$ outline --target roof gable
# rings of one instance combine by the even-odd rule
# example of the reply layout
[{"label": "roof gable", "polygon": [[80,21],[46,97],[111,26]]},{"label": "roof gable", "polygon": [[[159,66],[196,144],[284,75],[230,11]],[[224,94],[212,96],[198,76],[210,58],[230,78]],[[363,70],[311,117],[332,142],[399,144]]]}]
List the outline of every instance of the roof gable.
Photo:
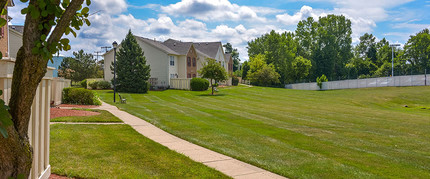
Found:
[{"label": "roof gable", "polygon": [[161,42],[159,41],[153,40],[146,38],[138,36],[134,36],[137,38],[135,39],[138,39],[158,49],[168,54],[177,55],[181,55],[179,54],[173,50],[166,46]]},{"label": "roof gable", "polygon": [[203,53],[203,54],[207,54],[210,58],[214,58],[215,59],[219,49],[222,45],[221,42],[200,42],[196,43],[193,43],[193,44],[196,49],[197,50]]}]

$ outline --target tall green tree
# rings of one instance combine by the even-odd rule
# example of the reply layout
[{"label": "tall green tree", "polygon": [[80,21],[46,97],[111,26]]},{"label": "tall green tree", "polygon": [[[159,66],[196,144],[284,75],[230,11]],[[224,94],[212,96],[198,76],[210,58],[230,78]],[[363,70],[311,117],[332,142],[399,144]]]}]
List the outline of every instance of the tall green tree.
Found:
[{"label": "tall green tree", "polygon": [[292,63],[296,57],[298,44],[294,37],[294,33],[286,32],[280,34],[272,30],[271,32],[249,42],[248,43],[248,51],[250,59],[256,56],[261,54],[265,56],[265,62],[268,64],[273,64],[274,67],[277,73],[280,74],[280,79],[281,83],[286,83],[294,81],[293,77],[294,71],[293,73]]},{"label": "tall green tree", "polygon": [[[116,72],[117,76],[116,81],[116,89],[120,92],[142,93],[146,93],[148,90],[148,81],[150,77],[150,66],[146,65],[146,61],[143,50],[140,47],[130,29],[125,39],[121,43],[121,45],[117,54]],[[113,74],[114,64],[112,61],[111,69]]]},{"label": "tall green tree", "polygon": [[202,69],[200,69],[199,73],[202,77],[203,78],[209,79],[211,87],[212,93],[213,96],[214,92],[214,87],[215,87],[213,83],[214,81],[218,82],[219,81],[224,81],[228,79],[227,72],[226,72],[224,67],[222,67],[220,63],[217,63],[215,59],[207,59],[205,64]]},{"label": "tall green tree", "polygon": [[293,82],[296,82],[305,79],[309,74],[312,64],[310,60],[306,59],[301,56],[299,56],[295,58],[292,63],[293,73],[293,80],[296,80]]},{"label": "tall green tree", "polygon": [[[28,139],[28,129],[31,111],[31,108],[37,87],[47,71],[47,64],[49,59],[60,50],[69,50],[70,47],[68,38],[62,38],[63,34],[72,34],[76,37],[75,30],[79,30],[83,24],[91,25],[88,19],[89,13],[89,8],[83,5],[84,0],[29,0],[20,0],[23,2],[29,2],[27,7],[21,10],[21,13],[26,15],[23,36],[23,45],[18,51],[15,63],[12,81],[11,96],[9,104],[9,112],[12,118],[12,123],[5,128],[8,134],[7,138],[0,136],[0,178],[6,178],[10,177],[15,178],[21,177],[28,178],[32,164],[33,155],[31,146]],[[1,9],[4,9],[7,0],[0,0]],[[90,6],[90,0],[86,0],[86,5]]]},{"label": "tall green tree", "polygon": [[430,70],[430,33],[429,29],[425,29],[414,35],[410,36],[410,38],[406,44],[405,47],[405,55],[408,60],[417,72],[422,73],[424,73],[425,69]]},{"label": "tall green tree", "polygon": [[341,15],[329,15],[324,17],[319,18],[318,22],[315,22],[313,18],[309,18],[301,21],[298,24],[295,37],[298,41],[299,46],[298,50],[298,54],[311,60],[312,64],[312,68],[311,73],[313,79],[322,75],[322,74],[326,74],[330,77],[346,77],[348,70],[346,69],[346,65],[353,56],[352,51],[351,24],[350,20]]},{"label": "tall green tree", "polygon": [[82,50],[77,51],[79,52],[73,52],[74,57],[68,57],[64,58],[60,66],[59,67],[59,75],[60,77],[64,77],[73,81],[78,82],[76,81],[81,81],[88,78],[94,78],[99,77],[98,74],[100,67],[96,62],[92,54],[86,53]]},{"label": "tall green tree", "polygon": [[242,79],[247,79],[247,74],[250,69],[250,67],[248,63],[248,61],[245,61],[242,65]]},{"label": "tall green tree", "polygon": [[239,58],[239,53],[237,49],[232,47],[233,46],[229,43],[226,44],[222,46],[225,48],[225,53],[231,54],[233,61],[233,72],[237,71],[239,68],[240,59]]}]

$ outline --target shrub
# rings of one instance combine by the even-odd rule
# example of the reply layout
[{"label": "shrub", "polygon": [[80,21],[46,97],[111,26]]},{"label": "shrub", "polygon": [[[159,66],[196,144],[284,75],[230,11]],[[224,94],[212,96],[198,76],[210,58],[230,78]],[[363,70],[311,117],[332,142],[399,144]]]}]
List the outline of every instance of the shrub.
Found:
[{"label": "shrub", "polygon": [[98,81],[98,88],[101,89],[110,89],[111,87],[111,83],[107,81]]},{"label": "shrub", "polygon": [[98,97],[96,93],[92,91],[87,89],[77,88],[64,88],[63,91],[63,103],[70,104],[90,105],[101,105],[101,103],[98,99]]},{"label": "shrub", "polygon": [[322,88],[322,84],[323,82],[327,82],[328,81],[327,77],[323,74],[321,77],[317,77],[316,82],[317,80],[317,85],[318,85],[321,90]]},{"label": "shrub", "polygon": [[193,80],[192,78],[190,82],[191,90],[194,91],[206,91],[208,89],[209,85],[209,81],[205,79],[201,78],[193,78]]},{"label": "shrub", "polygon": [[232,85],[234,86],[238,86],[239,80],[239,78],[237,76],[233,75],[232,78]]},{"label": "shrub", "polygon": [[88,83],[88,86],[92,88],[90,89],[98,89],[99,81],[95,81],[97,80],[93,81],[92,81]]},{"label": "shrub", "polygon": [[80,83],[80,85],[86,89],[87,89],[87,80],[85,79],[86,80],[82,80]]}]

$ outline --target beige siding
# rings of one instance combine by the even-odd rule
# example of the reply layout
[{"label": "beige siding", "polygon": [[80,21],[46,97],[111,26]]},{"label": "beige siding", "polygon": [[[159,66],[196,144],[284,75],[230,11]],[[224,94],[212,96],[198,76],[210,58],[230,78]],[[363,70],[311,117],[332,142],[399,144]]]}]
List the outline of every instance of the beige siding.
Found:
[{"label": "beige siding", "polygon": [[9,29],[9,47],[10,57],[15,58],[16,58],[19,49],[22,45],[22,34],[12,29]]},{"label": "beige siding", "polygon": [[179,56],[178,59],[178,78],[185,78],[187,77],[186,70],[187,65],[186,62],[186,56]]},{"label": "beige siding", "polygon": [[[140,46],[144,52],[144,56],[146,57],[146,62],[150,65],[151,73],[150,71],[151,78],[157,78],[157,82],[156,86],[162,87],[160,86],[167,87],[169,84],[169,55],[166,53],[138,39],[137,40]],[[103,80],[110,81],[113,79],[113,75],[110,66],[112,64],[114,54],[112,49],[111,51],[110,51],[104,55],[105,63],[104,72],[105,75]],[[117,51],[118,53],[118,48]]]},{"label": "beige siding", "polygon": [[[49,124],[50,116],[51,86],[52,80],[53,68],[48,68],[48,71],[45,76],[40,83],[37,89],[36,94],[32,106],[28,132],[30,144],[33,148],[33,163],[29,178],[39,178],[46,179],[49,177],[51,168],[49,162]],[[10,100],[12,80],[12,74],[13,70],[14,62],[9,60],[0,60],[0,90],[3,90],[3,94],[0,98],[4,100],[7,104]]]}]

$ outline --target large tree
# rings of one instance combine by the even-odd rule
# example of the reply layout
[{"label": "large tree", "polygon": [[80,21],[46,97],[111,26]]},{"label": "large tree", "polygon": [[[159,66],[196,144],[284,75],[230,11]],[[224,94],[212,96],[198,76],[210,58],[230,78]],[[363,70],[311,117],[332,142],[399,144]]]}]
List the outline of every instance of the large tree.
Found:
[{"label": "large tree", "polygon": [[410,38],[406,44],[405,47],[405,55],[408,59],[409,61],[416,70],[416,71],[420,73],[424,73],[426,69],[430,71],[430,33],[429,29],[425,29],[414,35],[410,36]]},{"label": "large tree", "polygon": [[214,81],[217,82],[224,81],[228,79],[227,73],[220,63],[217,63],[215,59],[207,59],[205,64],[202,69],[200,69],[199,73],[202,77],[203,78],[209,79],[212,91],[212,96],[214,93],[214,87],[215,87],[213,83]]},{"label": "large tree", "polygon": [[[146,93],[148,90],[148,81],[150,77],[150,66],[146,64],[146,60],[142,49],[137,42],[130,29],[125,39],[121,42],[121,46],[117,54],[117,58],[116,71],[117,75],[116,82],[116,89],[120,92],[142,93]],[[113,73],[114,70],[114,63],[112,61],[111,69]]]},{"label": "large tree", "polygon": [[225,53],[231,54],[233,61],[233,72],[237,71],[239,68],[240,59],[239,58],[239,53],[237,49],[232,47],[233,46],[229,43],[226,44],[222,46],[225,48]]},{"label": "large tree", "polygon": [[98,72],[100,68],[93,57],[93,55],[91,54],[86,53],[82,50],[81,50],[77,52],[73,52],[74,57],[68,57],[64,58],[58,70],[59,70],[59,75],[60,77],[64,77],[73,81],[80,81],[89,78],[94,78],[99,77]]},{"label": "large tree", "polygon": [[[70,50],[69,40],[61,37],[65,34],[72,33],[75,37],[76,34],[73,29],[78,30],[85,23],[90,24],[87,18],[89,9],[83,6],[84,0],[30,0],[27,7],[22,9],[21,13],[26,14],[23,35],[23,45],[19,50],[16,59],[13,75],[11,97],[9,104],[9,112],[12,118],[11,123],[6,129],[8,136],[7,138],[0,136],[0,178],[6,178],[10,177],[17,178],[19,174],[24,178],[28,178],[32,162],[32,148],[30,145],[28,137],[28,128],[33,100],[37,89],[38,85],[46,73],[48,60],[56,53],[60,50]],[[3,9],[7,0],[0,0]],[[91,2],[86,0],[87,7]],[[28,0],[20,0],[23,2],[28,2]]]},{"label": "large tree", "polygon": [[303,56],[306,58],[311,60],[312,66],[311,74],[313,79],[326,73],[330,78],[341,77],[347,77],[347,70],[345,67],[348,61],[353,57],[352,50],[352,40],[351,36],[352,32],[351,27],[351,21],[342,15],[329,15],[324,17],[320,17],[317,23],[312,17],[301,21],[298,24],[295,37],[298,41],[299,46],[298,49],[298,54]]}]

